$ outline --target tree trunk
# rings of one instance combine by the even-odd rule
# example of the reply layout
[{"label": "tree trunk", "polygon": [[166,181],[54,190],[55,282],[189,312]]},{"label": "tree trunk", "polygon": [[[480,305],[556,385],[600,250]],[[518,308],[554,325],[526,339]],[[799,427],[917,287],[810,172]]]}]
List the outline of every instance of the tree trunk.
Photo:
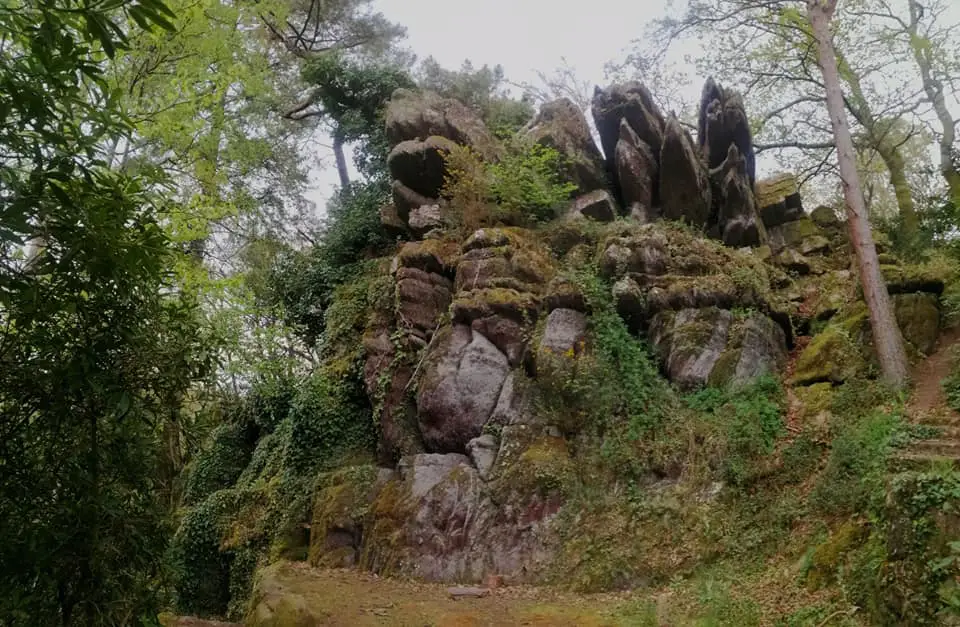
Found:
[{"label": "tree trunk", "polygon": [[333,136],[333,149],[335,156],[337,169],[340,181],[341,189],[346,189],[350,184],[348,168],[344,153],[344,142],[342,134],[339,129],[335,129]]},{"label": "tree trunk", "polygon": [[860,277],[869,313],[874,341],[884,379],[894,387],[901,388],[907,384],[909,378],[907,361],[901,335],[894,316],[886,286],[880,271],[876,250],[866,213],[865,204],[857,170],[853,143],[846,118],[836,55],[830,33],[830,22],[838,0],[807,0],[808,14],[818,47],[820,65],[826,89],[827,105],[836,142],[850,235],[858,264]]},{"label": "tree trunk", "polygon": [[876,143],[878,153],[888,170],[890,182],[894,190],[901,220],[901,226],[905,235],[911,237],[917,234],[919,230],[919,219],[912,196],[912,191],[906,176],[904,159],[898,148],[889,144],[889,138],[879,138]]},{"label": "tree trunk", "polygon": [[953,117],[947,107],[942,83],[933,76],[932,68],[933,64],[929,56],[929,48],[924,43],[918,32],[920,16],[920,4],[915,0],[908,0],[910,19],[908,30],[911,49],[920,72],[923,88],[934,109],[942,128],[942,132],[939,144],[940,150],[940,171],[948,186],[950,197],[954,204],[960,206],[960,172],[958,172],[953,160],[954,144],[956,140],[956,128]]}]

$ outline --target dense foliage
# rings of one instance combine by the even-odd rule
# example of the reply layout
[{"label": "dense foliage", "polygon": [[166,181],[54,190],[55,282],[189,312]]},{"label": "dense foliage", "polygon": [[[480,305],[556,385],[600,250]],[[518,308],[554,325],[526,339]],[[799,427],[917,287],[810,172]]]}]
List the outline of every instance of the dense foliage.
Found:
[{"label": "dense foliage", "polygon": [[[156,580],[168,532],[160,493],[165,475],[160,440],[176,420],[179,401],[189,385],[205,375],[213,345],[202,335],[191,299],[170,289],[173,249],[157,217],[159,208],[146,172],[114,171],[104,159],[104,147],[131,132],[104,80],[103,60],[127,46],[125,18],[145,28],[154,23],[169,28],[170,12],[159,2],[101,2],[82,5],[43,0],[0,11],[0,28],[5,32],[0,69],[3,167],[0,171],[0,327],[0,429],[0,528],[5,538],[0,554],[0,621],[45,624],[127,624],[154,617],[158,602]],[[21,245],[33,237],[26,261]]]}]

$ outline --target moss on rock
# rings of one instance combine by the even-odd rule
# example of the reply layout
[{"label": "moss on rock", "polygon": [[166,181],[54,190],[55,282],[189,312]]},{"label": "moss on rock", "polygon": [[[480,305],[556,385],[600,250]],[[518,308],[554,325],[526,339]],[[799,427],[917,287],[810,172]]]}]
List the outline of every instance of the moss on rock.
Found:
[{"label": "moss on rock", "polygon": [[926,293],[898,294],[893,297],[894,309],[897,321],[904,338],[920,353],[928,355],[933,351],[940,331],[940,310],[938,300],[935,295]]},{"label": "moss on rock", "polygon": [[315,485],[313,510],[310,531],[310,541],[308,559],[312,565],[334,566],[343,564],[346,551],[353,552],[356,547],[331,545],[330,538],[331,534],[353,535],[358,541],[365,518],[369,512],[376,475],[376,468],[372,466],[358,466],[339,469],[335,471],[319,475]]},{"label": "moss on rock", "polygon": [[523,498],[536,494],[545,497],[565,495],[569,490],[575,477],[575,467],[568,447],[564,438],[543,434],[539,428],[526,425],[516,425],[503,428],[501,435],[502,445],[494,467],[491,493],[498,502],[506,502],[515,494]]},{"label": "moss on rock", "polygon": [[814,383],[827,382],[841,383],[855,376],[863,370],[865,364],[860,347],[851,336],[850,329],[862,318],[858,316],[838,324],[832,324],[814,338],[799,356],[791,382],[794,385],[809,385]]},{"label": "moss on rock", "polygon": [[860,521],[851,520],[843,524],[825,541],[815,549],[810,559],[810,564],[806,574],[805,583],[809,590],[817,590],[836,581],[839,570],[846,556],[863,543],[867,536],[867,529]]}]

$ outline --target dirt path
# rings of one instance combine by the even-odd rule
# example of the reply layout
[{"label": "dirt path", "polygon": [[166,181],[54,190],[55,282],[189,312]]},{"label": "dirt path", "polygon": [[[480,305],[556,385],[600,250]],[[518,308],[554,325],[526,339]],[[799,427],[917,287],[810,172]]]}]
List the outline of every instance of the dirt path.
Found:
[{"label": "dirt path", "polygon": [[953,351],[951,350],[960,340],[960,327],[956,327],[945,332],[939,339],[933,354],[918,364],[913,372],[914,390],[908,405],[908,414],[914,422],[922,422],[924,417],[942,410],[946,409],[946,403],[941,386],[941,381],[950,373]]},{"label": "dirt path", "polygon": [[616,594],[576,595],[553,589],[521,586],[494,589],[484,598],[451,599],[447,592],[449,585],[429,584],[378,577],[369,573],[353,570],[324,570],[311,568],[304,563],[286,563],[272,576],[276,592],[286,598],[298,597],[321,625],[341,627],[392,626],[403,627],[492,627],[511,626],[556,627],[577,626],[593,627],[630,624],[630,617],[622,614],[623,597]]}]

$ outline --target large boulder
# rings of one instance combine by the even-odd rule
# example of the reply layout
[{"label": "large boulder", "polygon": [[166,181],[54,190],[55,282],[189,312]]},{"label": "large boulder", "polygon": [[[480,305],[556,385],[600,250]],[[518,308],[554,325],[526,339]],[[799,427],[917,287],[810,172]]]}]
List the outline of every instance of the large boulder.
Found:
[{"label": "large boulder", "polygon": [[660,196],[656,185],[659,179],[659,171],[657,158],[649,145],[642,141],[626,120],[622,119],[620,125],[620,134],[615,149],[614,164],[625,208],[633,218],[643,223],[654,221],[658,216],[656,199]]},{"label": "large boulder", "polygon": [[707,168],[698,153],[689,134],[675,117],[671,116],[666,122],[663,136],[660,165],[659,193],[664,217],[673,220],[683,220],[696,227],[705,227],[710,217],[712,197]]},{"label": "large boulder", "polygon": [[758,210],[763,222],[766,227],[775,227],[804,217],[804,211],[795,176],[789,173],[780,173],[756,182],[755,191]]},{"label": "large boulder", "polygon": [[728,334],[733,317],[730,311],[716,308],[686,309],[678,311],[664,311],[654,316],[650,326],[649,339],[661,361],[664,371],[670,380],[682,389],[693,389],[708,383],[711,373],[726,348]]},{"label": "large boulder", "polygon": [[938,298],[934,294],[918,292],[907,294],[895,294],[892,298],[896,318],[905,340],[909,342],[920,354],[929,355],[933,352],[940,330],[940,310]]},{"label": "large boulder", "polygon": [[588,321],[587,316],[583,313],[575,310],[562,308],[554,310],[548,315],[538,350],[542,353],[546,352],[561,355],[567,354],[574,355],[583,352],[586,340]]},{"label": "large boulder", "polygon": [[777,373],[787,360],[786,337],[782,328],[769,317],[758,312],[753,312],[746,320],[736,334],[732,332],[726,349],[715,365],[709,377],[709,384],[719,386],[729,385],[742,386],[764,375]]},{"label": "large boulder", "polygon": [[525,137],[542,145],[557,150],[564,158],[565,179],[576,184],[580,193],[586,193],[607,187],[604,160],[591,135],[590,129],[582,111],[569,99],[562,98],[543,105],[538,114],[523,133]]},{"label": "large boulder", "polygon": [[617,215],[617,210],[615,202],[609,193],[603,189],[598,189],[581,196],[575,199],[571,204],[569,215],[572,217],[582,217],[601,222],[610,222],[616,219]]},{"label": "large boulder", "polygon": [[480,435],[483,427],[497,406],[504,383],[510,371],[509,359],[487,338],[465,325],[458,324],[444,331],[427,357],[417,396],[418,420],[424,443],[430,451],[440,453],[464,453],[468,442]]},{"label": "large boulder", "polygon": [[419,92],[407,89],[397,89],[387,106],[385,115],[387,139],[394,145],[409,140],[425,140],[431,136],[441,136],[461,145],[469,146],[487,159],[495,159],[499,149],[496,141],[478,115],[456,99],[444,98],[432,92]]},{"label": "large boulder", "polygon": [[[445,178],[445,163],[446,155],[457,146],[449,139],[439,136],[431,136],[424,140],[407,140],[396,145],[388,155],[387,162],[391,176],[418,195],[409,199],[420,204],[432,204],[431,200],[439,197]],[[395,189],[395,203],[399,199]],[[409,200],[403,196],[404,201]]]}]

